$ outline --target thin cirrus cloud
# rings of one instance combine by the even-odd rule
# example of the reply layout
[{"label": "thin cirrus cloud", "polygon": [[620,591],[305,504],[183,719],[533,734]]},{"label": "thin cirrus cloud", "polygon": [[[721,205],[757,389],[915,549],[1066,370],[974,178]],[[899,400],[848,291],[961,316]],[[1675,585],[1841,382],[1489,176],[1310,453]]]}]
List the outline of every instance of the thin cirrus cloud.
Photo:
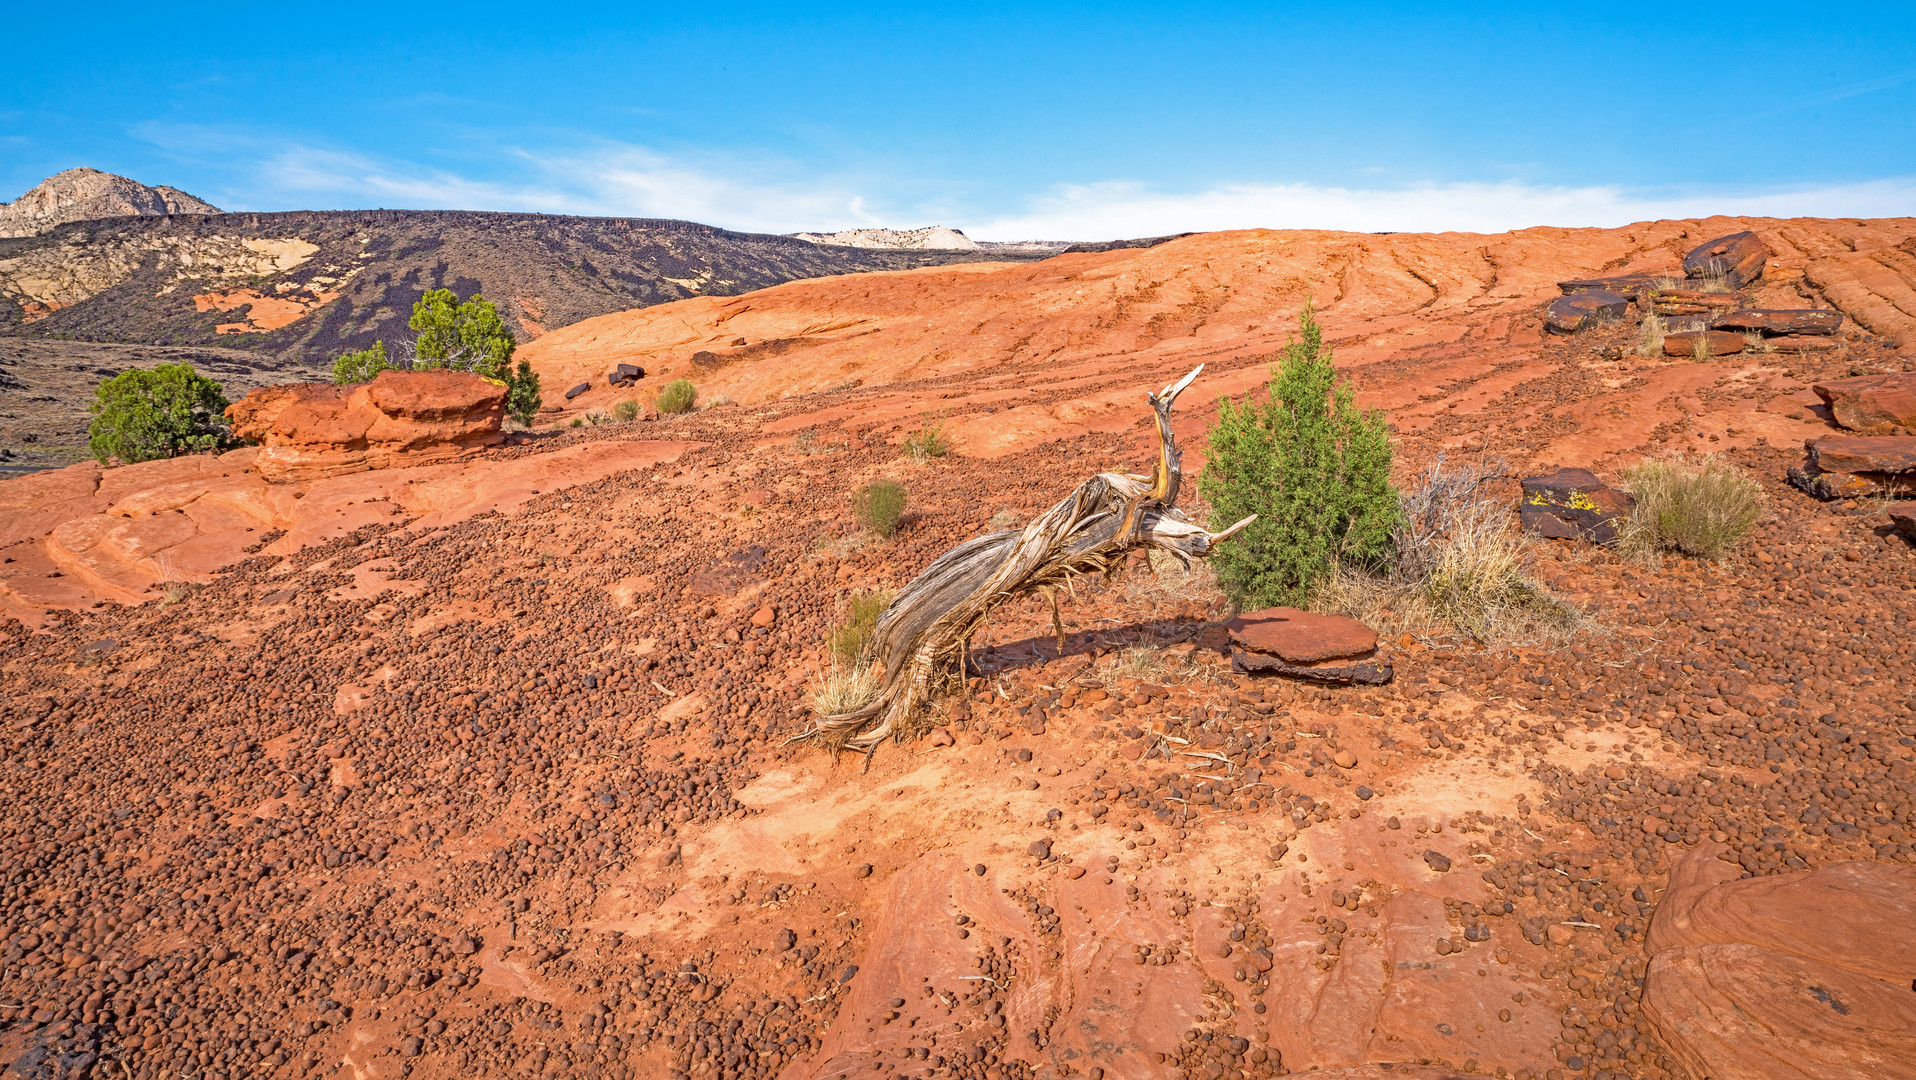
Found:
[{"label": "thin cirrus cloud", "polygon": [[[256,206],[390,206],[673,218],[747,231],[782,233],[852,227],[952,225],[981,240],[1095,240],[1245,228],[1311,228],[1362,231],[1457,231],[1490,233],[1541,225],[1612,227],[1635,221],[1717,215],[1855,217],[1901,216],[1916,210],[1916,177],[1762,190],[1641,191],[1615,186],[1551,186],[1517,181],[1353,187],[1297,183],[1239,183],[1180,193],[1119,181],[1060,186],[1024,197],[1013,194],[1001,209],[970,207],[934,182],[818,176],[793,163],[713,154],[672,155],[643,146],[613,143],[556,153],[517,148],[497,150],[488,171],[510,178],[481,180],[458,171],[289,141],[219,133],[220,159],[240,170],[229,187],[231,202]],[[168,151],[205,160],[209,132],[176,130],[145,133]]]},{"label": "thin cirrus cloud", "polygon": [[682,219],[747,231],[786,232],[818,227],[821,220],[833,227],[881,224],[851,188],[828,182],[779,182],[768,177],[776,169],[754,162],[680,160],[645,148],[621,146],[557,156],[516,149],[506,154],[517,180],[477,180],[457,172],[302,145],[288,145],[268,155],[256,169],[254,199],[301,206],[316,200],[341,205],[401,206],[410,208],[491,210]]},{"label": "thin cirrus cloud", "polygon": [[1611,186],[1557,187],[1510,182],[1417,185],[1394,189],[1366,189],[1297,184],[1245,184],[1220,186],[1192,193],[1165,193],[1134,184],[1112,183],[1062,187],[1035,199],[1024,211],[973,221],[965,232],[983,240],[1112,238],[1245,228],[1298,228],[1364,231],[1429,231],[1498,232],[1541,225],[1614,227],[1637,221],[1718,215],[1854,217],[1900,216],[1916,211],[1916,177],[1766,191],[1639,193]]}]

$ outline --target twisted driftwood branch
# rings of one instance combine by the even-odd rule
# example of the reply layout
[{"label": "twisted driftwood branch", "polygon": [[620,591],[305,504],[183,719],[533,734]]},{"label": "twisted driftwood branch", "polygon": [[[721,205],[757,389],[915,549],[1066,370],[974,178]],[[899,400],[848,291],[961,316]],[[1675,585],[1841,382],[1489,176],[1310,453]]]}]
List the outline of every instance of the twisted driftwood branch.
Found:
[{"label": "twisted driftwood branch", "polygon": [[993,533],[968,540],[938,558],[902,590],[879,617],[865,658],[880,672],[880,691],[868,704],[852,712],[819,717],[812,729],[799,736],[834,748],[870,753],[883,739],[907,735],[929,703],[961,681],[968,644],[993,607],[1019,597],[1042,593],[1052,602],[1054,627],[1062,638],[1054,591],[1090,574],[1112,578],[1133,549],[1155,547],[1169,551],[1187,567],[1256,519],[1253,515],[1216,534],[1186,519],[1175,505],[1181,481],[1181,459],[1169,417],[1176,397],[1201,373],[1203,365],[1148,398],[1159,432],[1159,451],[1152,476],[1102,473],[1084,482],[1064,500],[1020,530]]}]

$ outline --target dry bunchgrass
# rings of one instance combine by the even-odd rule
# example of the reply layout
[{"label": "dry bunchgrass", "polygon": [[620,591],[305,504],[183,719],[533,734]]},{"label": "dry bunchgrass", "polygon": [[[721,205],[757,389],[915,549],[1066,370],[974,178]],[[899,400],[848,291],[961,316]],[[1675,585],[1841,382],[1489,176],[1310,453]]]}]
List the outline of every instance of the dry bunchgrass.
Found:
[{"label": "dry bunchgrass", "polygon": [[1638,355],[1645,357],[1662,356],[1664,341],[1667,334],[1666,325],[1662,317],[1654,312],[1644,314],[1639,325]]},{"label": "dry bunchgrass", "polygon": [[1759,483],[1744,471],[1717,454],[1694,458],[1682,456],[1643,462],[1623,472],[1623,480],[1637,502],[1619,537],[1617,546],[1629,556],[1652,565],[1671,552],[1709,560],[1722,560],[1743,545],[1767,509],[1767,501]]},{"label": "dry bunchgrass", "polygon": [[1501,462],[1489,461],[1454,467],[1440,456],[1402,495],[1403,519],[1393,534],[1394,554],[1388,565],[1375,569],[1340,567],[1313,598],[1313,609],[1355,617],[1383,634],[1461,632],[1481,641],[1516,644],[1563,640],[1587,627],[1587,617],[1574,605],[1552,594],[1529,571],[1534,542],[1512,528],[1508,506],[1488,492],[1487,485],[1505,474]]},{"label": "dry bunchgrass", "polygon": [[1096,677],[1108,687],[1122,679],[1156,680],[1162,678],[1169,670],[1164,657],[1157,647],[1141,645],[1127,648],[1115,653],[1108,663],[1096,671]]},{"label": "dry bunchgrass", "polygon": [[814,687],[810,703],[814,711],[821,716],[829,716],[852,712],[862,708],[876,697],[880,687],[879,675],[868,665],[858,665],[852,667],[835,669],[825,674]]}]

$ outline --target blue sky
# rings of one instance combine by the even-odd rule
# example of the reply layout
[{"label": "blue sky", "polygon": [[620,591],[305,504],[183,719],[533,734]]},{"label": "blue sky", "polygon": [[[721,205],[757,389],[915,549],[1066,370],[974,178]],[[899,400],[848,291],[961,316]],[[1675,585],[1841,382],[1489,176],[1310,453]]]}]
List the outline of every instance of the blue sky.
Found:
[{"label": "blue sky", "polygon": [[89,8],[84,22],[53,4],[13,13],[8,63],[0,66],[0,199],[10,199],[51,173],[80,163],[184,189],[228,209],[461,208],[676,217],[754,231],[952,224],[981,239],[1090,239],[1248,226],[1494,230],[1540,224],[1598,225],[1717,212],[1851,216],[1916,215],[1916,3],[1895,5],[1429,5],[827,6],[311,5]]}]

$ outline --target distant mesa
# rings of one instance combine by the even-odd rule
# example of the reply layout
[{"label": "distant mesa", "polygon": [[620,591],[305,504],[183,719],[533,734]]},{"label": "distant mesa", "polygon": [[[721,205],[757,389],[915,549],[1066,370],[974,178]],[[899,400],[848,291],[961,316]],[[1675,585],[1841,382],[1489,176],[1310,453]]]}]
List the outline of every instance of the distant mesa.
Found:
[{"label": "distant mesa", "polygon": [[119,217],[222,213],[220,209],[180,190],[165,185],[150,187],[128,178],[87,167],[79,167],[60,172],[31,189],[11,204],[0,204],[0,238],[35,236],[67,222]]}]

